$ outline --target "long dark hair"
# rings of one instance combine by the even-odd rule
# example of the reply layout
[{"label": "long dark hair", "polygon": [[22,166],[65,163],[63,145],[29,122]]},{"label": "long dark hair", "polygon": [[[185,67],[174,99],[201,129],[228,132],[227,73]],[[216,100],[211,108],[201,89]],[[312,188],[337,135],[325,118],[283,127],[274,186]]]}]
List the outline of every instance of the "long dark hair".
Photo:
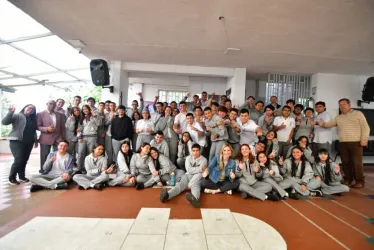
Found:
[{"label": "long dark hair", "polygon": [[159,171],[161,168],[160,164],[159,159],[160,154],[157,148],[153,147],[151,147],[150,152],[153,151],[155,151],[156,152],[158,156],[157,155],[157,159],[153,159],[152,155],[151,158],[152,156],[152,161],[153,161],[156,171]]},{"label": "long dark hair", "polygon": [[[332,162],[331,158],[330,157],[329,153],[327,149],[322,148],[318,150],[318,155],[321,154],[325,154],[329,157],[326,160],[325,174],[324,179],[325,184],[329,185],[330,182],[332,182],[331,177],[331,166],[330,162]],[[321,161],[319,157],[317,157],[316,162],[316,164],[321,163]]]},{"label": "long dark hair", "polygon": [[[83,105],[82,107],[80,120],[80,124],[82,125],[84,120],[86,119],[86,121],[90,121],[91,115],[92,115],[91,113],[91,109],[89,105]],[[85,108],[87,108],[89,112],[88,113],[88,118],[86,118],[84,113],[83,110]]]},{"label": "long dark hair", "polygon": [[[188,142],[191,141],[191,136],[189,132],[183,132],[182,134],[181,141],[184,146],[184,150],[185,156],[189,156],[190,154],[188,146]],[[189,136],[189,140],[186,142],[184,142],[183,137],[184,134],[188,134]]]},{"label": "long dark hair", "polygon": [[[302,163],[301,166],[300,178],[302,178],[304,174],[305,170],[306,161],[307,161],[304,155],[303,150],[300,146],[295,146],[292,150],[292,152],[297,149],[298,150],[299,150],[303,153],[300,160],[301,160]],[[298,167],[292,154],[291,154],[291,158],[290,156],[291,162],[291,175],[292,177],[296,177],[296,175]]]},{"label": "long dark hair", "polygon": [[271,163],[271,159],[269,159],[264,151],[262,151],[258,153],[256,157],[257,162],[260,163],[259,159],[259,155],[261,154],[265,155],[265,156],[267,159],[264,165],[265,165],[265,167],[269,170],[271,170],[270,163]]},{"label": "long dark hair", "polygon": [[143,142],[142,144],[137,151],[137,153],[139,153],[140,154],[142,150],[142,148],[144,148],[146,146],[150,146],[150,144],[146,142]]},{"label": "long dark hair", "polygon": [[269,142],[267,138],[267,135],[271,132],[273,132],[274,136],[273,140],[274,139],[278,138],[277,137],[277,132],[274,130],[269,130],[266,135],[265,138],[265,145],[266,153],[270,154],[273,150],[273,142]]},{"label": "long dark hair", "polygon": [[[37,125],[36,113],[36,109],[35,105],[31,104],[27,104],[27,105],[23,107],[19,113],[20,113],[24,114],[27,120],[31,121],[31,124],[32,122],[34,128],[36,129]],[[33,111],[30,115],[26,115],[24,113],[24,112],[26,108],[26,107],[31,106],[29,105],[33,106]]]},{"label": "long dark hair", "polygon": [[81,112],[79,108],[77,107],[73,107],[71,110],[70,115],[73,115],[75,119],[74,130],[74,136],[78,135],[77,134],[77,131],[80,119],[81,119],[81,113],[77,116],[74,115],[74,111],[77,110],[80,112]]},{"label": "long dark hair", "polygon": [[310,147],[309,146],[309,140],[307,136],[300,136],[297,140],[297,145],[299,145],[299,143],[302,139],[306,139],[306,148]]},{"label": "long dark hair", "polygon": [[[130,161],[133,154],[132,150],[131,149],[130,142],[127,140],[126,140],[121,144],[120,151],[122,154],[124,158],[127,165],[128,166],[130,166]],[[125,144],[129,146],[129,150],[128,153],[124,153],[122,150],[122,146]]]},{"label": "long dark hair", "polygon": [[137,111],[134,111],[131,118],[133,122],[135,120],[134,115],[137,114],[139,115],[139,120],[143,119],[142,116],[142,115],[139,111],[135,110]]}]

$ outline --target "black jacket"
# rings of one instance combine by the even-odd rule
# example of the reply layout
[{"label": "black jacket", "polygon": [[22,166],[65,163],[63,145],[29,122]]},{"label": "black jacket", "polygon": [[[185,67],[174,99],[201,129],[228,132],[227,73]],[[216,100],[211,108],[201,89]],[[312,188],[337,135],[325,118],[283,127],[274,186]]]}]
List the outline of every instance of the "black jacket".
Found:
[{"label": "black jacket", "polygon": [[133,128],[132,121],[129,117],[125,115],[125,116],[121,118],[118,115],[112,120],[111,131],[112,138],[119,141],[128,138],[128,139],[132,139],[133,135]]}]

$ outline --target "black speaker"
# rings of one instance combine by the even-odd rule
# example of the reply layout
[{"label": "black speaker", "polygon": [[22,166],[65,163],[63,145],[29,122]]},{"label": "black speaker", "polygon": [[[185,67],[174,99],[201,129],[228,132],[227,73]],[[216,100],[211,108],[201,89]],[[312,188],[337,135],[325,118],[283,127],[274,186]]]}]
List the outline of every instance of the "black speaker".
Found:
[{"label": "black speaker", "polygon": [[362,100],[365,102],[374,102],[374,77],[369,77],[366,82],[366,83],[362,92]]},{"label": "black speaker", "polygon": [[90,68],[92,80],[93,84],[97,86],[105,86],[110,84],[109,70],[108,65],[106,61],[102,59],[95,59],[90,62]]}]

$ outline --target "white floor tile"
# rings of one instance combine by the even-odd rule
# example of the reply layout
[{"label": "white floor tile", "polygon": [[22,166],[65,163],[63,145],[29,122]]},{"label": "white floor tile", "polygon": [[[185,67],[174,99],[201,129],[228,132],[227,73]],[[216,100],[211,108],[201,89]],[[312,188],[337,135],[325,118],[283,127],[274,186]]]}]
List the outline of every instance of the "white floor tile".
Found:
[{"label": "white floor tile", "polygon": [[143,234],[141,235],[150,234],[166,234],[167,225],[169,220],[170,210],[169,208],[142,208],[139,213],[131,229],[130,234]]},{"label": "white floor tile", "polygon": [[122,250],[162,250],[164,249],[164,245],[165,235],[130,235],[132,234],[128,235],[121,249]]},{"label": "white floor tile", "polygon": [[243,235],[206,235],[207,239],[208,245],[209,250],[228,250],[226,249],[235,250],[251,250],[251,248]]},{"label": "white floor tile", "polygon": [[180,220],[174,219],[169,221],[166,238],[165,246],[165,250],[184,250],[195,249],[202,250],[207,249],[206,240],[202,220]]},{"label": "white floor tile", "polygon": [[81,250],[86,249],[84,250],[89,250],[120,249],[130,229],[134,222],[134,219],[102,219],[84,238],[84,243],[80,245],[77,249]]},{"label": "white floor tile", "polygon": [[260,220],[253,217],[238,213],[232,213],[243,233],[250,245],[253,250],[286,250],[287,246],[282,236],[272,227],[268,224]]},{"label": "white floor tile", "polygon": [[230,234],[228,235],[237,234],[242,234],[242,233],[231,213],[229,209],[201,209],[202,216],[204,227],[205,233],[206,235],[215,234],[221,234],[225,235]]}]

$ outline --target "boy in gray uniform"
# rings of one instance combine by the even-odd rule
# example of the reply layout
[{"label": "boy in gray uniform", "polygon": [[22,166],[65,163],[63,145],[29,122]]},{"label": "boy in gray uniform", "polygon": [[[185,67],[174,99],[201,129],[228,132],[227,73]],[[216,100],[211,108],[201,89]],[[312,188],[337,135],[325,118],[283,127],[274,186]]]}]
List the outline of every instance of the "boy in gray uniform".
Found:
[{"label": "boy in gray uniform", "polygon": [[162,189],[160,193],[160,201],[164,202],[171,199],[179,194],[188,188],[191,189],[191,193],[186,193],[185,197],[194,207],[199,208],[200,204],[199,202],[201,185],[200,184],[202,176],[202,172],[207,168],[207,162],[206,158],[201,155],[200,150],[200,145],[195,143],[192,147],[192,155],[187,156],[185,164],[187,172],[182,178],[180,182],[177,183],[175,187],[174,187],[169,191],[165,188]]},{"label": "boy in gray uniform", "polygon": [[169,147],[167,143],[164,139],[164,133],[161,131],[157,131],[155,137],[150,143],[151,147],[153,147],[157,148],[158,151],[164,155],[169,158]]},{"label": "boy in gray uniform", "polygon": [[205,122],[206,130],[206,134],[208,137],[209,135],[212,142],[209,156],[209,160],[211,160],[215,155],[219,155],[223,145],[225,144],[228,139],[228,134],[226,128],[225,128],[223,119],[217,115],[212,114],[212,110],[209,106],[204,109],[204,114],[206,118]]}]

